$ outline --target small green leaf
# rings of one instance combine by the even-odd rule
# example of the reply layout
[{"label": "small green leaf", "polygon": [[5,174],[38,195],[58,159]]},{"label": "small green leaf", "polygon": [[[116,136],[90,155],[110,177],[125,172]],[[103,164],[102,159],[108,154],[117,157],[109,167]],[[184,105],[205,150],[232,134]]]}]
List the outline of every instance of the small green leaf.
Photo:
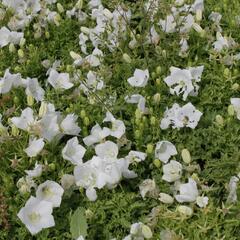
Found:
[{"label": "small green leaf", "polygon": [[84,237],[86,237],[87,233],[87,229],[88,227],[85,215],[85,209],[81,207],[79,207],[74,213],[71,217],[70,222],[70,231],[72,235],[73,238],[76,239],[81,235]]}]

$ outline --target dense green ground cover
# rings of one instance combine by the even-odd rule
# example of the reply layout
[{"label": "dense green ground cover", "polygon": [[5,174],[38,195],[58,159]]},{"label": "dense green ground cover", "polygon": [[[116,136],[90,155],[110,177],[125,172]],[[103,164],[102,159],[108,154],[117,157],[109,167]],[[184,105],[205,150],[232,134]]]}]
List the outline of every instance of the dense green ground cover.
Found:
[{"label": "dense green ground cover", "polygon": [[[240,96],[240,88],[235,84],[240,82],[240,60],[228,65],[224,64],[225,57],[238,53],[239,44],[233,48],[224,50],[220,53],[214,53],[212,44],[216,34],[212,22],[207,18],[213,10],[222,14],[221,26],[224,36],[232,37],[236,43],[240,42],[240,27],[235,17],[240,14],[240,1],[224,0],[219,1],[211,0],[205,1],[203,16],[200,26],[207,32],[202,36],[192,28],[187,35],[189,47],[187,56],[179,57],[179,42],[182,36],[178,32],[167,34],[158,27],[157,31],[160,37],[159,44],[143,45],[144,40],[152,24],[143,8],[143,1],[112,1],[104,0],[103,5],[111,11],[119,4],[132,11],[132,18],[127,27],[127,36],[113,52],[103,48],[104,58],[98,70],[105,83],[106,87],[88,97],[82,93],[74,94],[75,87],[64,91],[57,90],[49,86],[45,87],[46,78],[46,70],[41,63],[44,59],[61,60],[60,72],[74,73],[73,61],[69,53],[71,51],[79,52],[79,39],[80,27],[87,25],[74,18],[67,18],[65,12],[60,13],[59,25],[50,22],[42,32],[41,37],[34,37],[34,24],[38,21],[34,19],[24,31],[26,43],[11,53],[8,47],[0,48],[0,76],[10,67],[12,73],[21,73],[22,77],[38,78],[40,84],[45,90],[45,100],[55,105],[56,109],[64,114],[75,113],[78,117],[78,123],[82,130],[79,137],[79,142],[90,133],[91,127],[103,120],[107,109],[111,111],[115,117],[125,123],[127,141],[120,150],[119,156],[125,156],[130,149],[148,153],[146,160],[132,167],[139,177],[133,179],[123,179],[117,187],[111,190],[104,188],[98,191],[98,199],[93,202],[89,201],[83,189],[64,192],[61,207],[53,211],[56,227],[43,230],[33,237],[17,217],[20,208],[24,206],[31,193],[20,194],[17,185],[18,180],[25,175],[24,170],[33,168],[36,161],[44,165],[43,173],[36,181],[37,185],[49,179],[59,182],[63,174],[71,174],[74,166],[63,159],[61,151],[69,137],[65,136],[58,142],[54,141],[46,143],[43,151],[36,158],[29,158],[23,150],[28,146],[29,133],[20,130],[17,134],[13,134],[8,119],[20,115],[22,110],[28,105],[24,89],[18,88],[0,96],[0,112],[3,116],[2,122],[4,126],[9,126],[8,133],[0,135],[0,239],[18,240],[31,239],[71,239],[70,226],[71,215],[79,206],[87,210],[87,239],[121,239],[129,234],[131,224],[140,221],[152,227],[153,239],[160,239],[160,232],[166,228],[175,232],[171,239],[219,239],[231,240],[240,239],[240,203],[226,203],[229,179],[240,172],[240,123],[236,116],[229,113],[230,98]],[[182,163],[181,154],[182,149],[187,148],[191,154],[193,170],[186,171],[181,180],[185,182],[193,173],[199,184],[203,186],[203,193],[210,199],[206,208],[200,208],[191,203],[186,205],[193,207],[193,216],[185,217],[176,212],[177,202],[168,206],[151,196],[143,200],[139,192],[139,184],[145,179],[154,179],[161,192],[169,192],[170,184],[163,180],[162,163],[155,161],[154,146],[159,140],[168,140],[176,146],[178,153],[175,158]],[[186,128],[162,130],[159,125],[166,107],[170,107],[176,102],[183,106],[185,103],[180,96],[170,95],[168,86],[162,81],[168,76],[171,65],[181,68],[204,65],[198,97],[188,97],[194,106],[204,114],[195,129]],[[127,79],[132,76],[136,68],[149,70],[150,76],[147,86],[139,90],[129,85]],[[135,105],[125,104],[124,96],[139,93],[146,98],[146,104],[149,109],[149,115],[139,115]],[[162,0],[157,15],[163,19],[169,12],[170,1]],[[136,30],[138,45],[133,49],[129,49],[130,34],[132,30]],[[65,10],[74,8],[75,1],[59,1]],[[89,66],[80,66],[79,79],[83,78],[89,70]],[[0,22],[1,27],[6,25],[11,15],[10,10]],[[131,64],[123,60],[123,53],[127,53],[131,58]],[[157,207],[157,213],[151,221],[149,215],[154,207]],[[93,151],[90,147],[85,154],[87,159],[92,156]],[[31,107],[37,112],[40,104],[35,102]],[[18,49],[22,49],[25,56],[20,56]],[[160,93],[160,100],[156,99],[156,93]],[[112,103],[110,96],[117,100]],[[52,10],[56,10],[56,5],[52,5]]]}]

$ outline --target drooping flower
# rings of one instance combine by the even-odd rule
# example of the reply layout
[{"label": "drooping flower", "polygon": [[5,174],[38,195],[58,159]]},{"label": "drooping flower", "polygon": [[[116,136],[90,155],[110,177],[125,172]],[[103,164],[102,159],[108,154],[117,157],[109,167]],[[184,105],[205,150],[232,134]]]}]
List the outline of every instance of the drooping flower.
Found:
[{"label": "drooping flower", "polygon": [[181,203],[184,202],[195,202],[197,198],[199,195],[197,187],[197,183],[191,178],[189,178],[188,181],[188,183],[182,184],[181,183],[179,188],[180,194],[176,195],[175,197],[177,201]]},{"label": "drooping flower", "polygon": [[91,134],[88,136],[84,138],[83,137],[83,142],[88,146],[92,145],[98,142],[99,142],[111,134],[109,133],[111,132],[109,128],[103,127],[105,128],[101,128],[99,124],[96,124],[91,130]]},{"label": "drooping flower", "polygon": [[165,163],[169,162],[168,161],[171,157],[172,156],[176,155],[177,153],[176,147],[170,142],[168,141],[161,141],[156,144],[155,153],[155,158],[159,159],[160,160]]},{"label": "drooping flower", "polygon": [[26,91],[25,89],[26,95],[31,96],[37,101],[43,101],[45,92],[43,88],[40,86],[37,78],[27,78],[26,81],[27,82],[26,85]]},{"label": "drooping flower", "polygon": [[125,99],[125,101],[128,103],[137,104],[138,109],[143,113],[147,113],[148,112],[148,108],[145,107],[146,101],[146,100],[142,95],[138,94],[134,94],[130,96],[126,96]]},{"label": "drooping flower", "polygon": [[73,137],[72,139],[68,140],[66,146],[63,148],[62,153],[63,158],[70,161],[73,164],[77,165],[82,163],[82,159],[86,151],[86,149],[82,146],[79,143],[77,137]]},{"label": "drooping flower", "polygon": [[43,148],[45,143],[44,142],[43,138],[38,139],[34,138],[36,139],[30,140],[28,148],[24,149],[24,150],[29,157],[35,157],[41,152]]},{"label": "drooping flower", "polygon": [[126,157],[125,157],[129,162],[130,163],[137,163],[145,160],[145,159],[147,155],[147,154],[142,152],[136,151],[130,151]]},{"label": "drooping flower", "polygon": [[202,115],[202,113],[198,110],[190,103],[188,103],[182,107],[175,103],[172,107],[171,109],[167,109],[164,114],[164,118],[161,120],[161,124],[160,125],[161,129],[167,129],[171,124],[173,128],[177,128],[188,127],[194,129],[197,125]]},{"label": "drooping flower", "polygon": [[180,179],[182,174],[182,165],[178,162],[174,160],[171,160],[169,163],[164,165],[163,168],[163,174],[162,179],[168,182],[172,182],[176,181]]},{"label": "drooping flower", "polygon": [[37,161],[33,170],[25,170],[26,173],[28,177],[33,178],[41,176],[42,172],[43,165],[42,164],[38,164]]},{"label": "drooping flower", "polygon": [[129,78],[127,79],[129,80],[127,80],[130,85],[134,87],[145,87],[147,84],[149,77],[149,73],[148,69],[145,70],[137,69],[134,72],[134,76]]},{"label": "drooping flower", "polygon": [[18,44],[20,43],[20,41],[23,37],[23,33],[19,32],[11,31],[7,28],[6,27],[2,27],[0,30],[0,48],[1,48],[9,44],[9,43]]},{"label": "drooping flower", "polygon": [[126,128],[124,122],[115,118],[109,111],[108,113],[107,111],[106,116],[103,121],[104,122],[111,122],[112,126],[110,130],[110,135],[119,139],[120,138],[122,137],[125,132]]},{"label": "drooping flower", "polygon": [[77,116],[73,114],[68,114],[62,121],[60,125],[61,130],[64,134],[71,135],[78,135],[81,130],[81,128],[77,125],[76,120],[77,122]]},{"label": "drooping flower", "polygon": [[140,193],[143,199],[145,199],[145,196],[149,193],[154,192],[156,189],[156,184],[154,180],[150,179],[145,179],[139,186]]},{"label": "drooping flower", "polygon": [[34,124],[35,118],[34,120],[33,110],[31,108],[27,107],[27,108],[23,110],[20,117],[15,117],[11,118],[11,121],[16,127],[26,131],[28,131],[29,127],[33,124]]},{"label": "drooping flower", "polygon": [[69,89],[73,87],[73,83],[70,80],[69,74],[67,73],[59,73],[54,69],[52,68],[50,71],[48,79],[48,82],[56,89]]},{"label": "drooping flower", "polygon": [[32,235],[36,234],[42,230],[42,229],[51,227],[55,226],[54,217],[53,219],[52,212],[52,203],[51,203],[47,201],[41,200],[32,196],[31,196],[29,200],[26,202],[25,206],[21,209],[17,215],[20,219],[25,225]]},{"label": "drooping flower", "polygon": [[36,194],[37,199],[47,201],[51,203],[53,207],[59,207],[61,203],[62,197],[64,190],[59,184],[53,181],[48,180],[43,183],[39,185],[37,189]]}]

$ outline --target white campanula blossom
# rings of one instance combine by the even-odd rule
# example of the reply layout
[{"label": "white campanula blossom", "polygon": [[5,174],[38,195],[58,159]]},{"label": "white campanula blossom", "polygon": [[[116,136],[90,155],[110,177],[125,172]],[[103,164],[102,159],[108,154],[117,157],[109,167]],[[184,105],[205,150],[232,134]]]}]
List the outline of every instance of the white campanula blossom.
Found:
[{"label": "white campanula blossom", "polygon": [[55,226],[55,225],[54,219],[52,213],[53,209],[52,207],[52,203],[47,201],[41,200],[32,196],[28,199],[28,200],[25,205],[19,212],[17,215],[20,219],[25,225],[32,235],[36,234],[42,230],[42,229],[51,227]]},{"label": "white campanula blossom", "polygon": [[98,67],[101,63],[101,58],[103,57],[103,53],[100,49],[96,48],[95,48],[92,53],[93,54],[88,55],[85,59],[86,62],[90,64],[90,66],[94,67]]},{"label": "white campanula blossom", "polygon": [[163,162],[163,163],[167,163],[169,159],[173,156],[177,154],[177,152],[176,148],[171,142],[167,141],[159,141],[161,142],[157,142],[155,150],[155,158],[156,158]]},{"label": "white campanula blossom", "polygon": [[78,126],[76,120],[77,122],[77,116],[73,114],[68,114],[62,121],[60,125],[60,128],[63,133],[69,135],[78,135],[81,130],[82,129]]},{"label": "white campanula blossom", "polygon": [[154,180],[150,179],[145,179],[139,186],[140,193],[143,199],[145,199],[145,196],[149,193],[155,191],[156,187],[156,184]]},{"label": "white campanula blossom", "polygon": [[34,117],[33,110],[29,107],[27,107],[27,108],[23,110],[20,117],[15,117],[11,118],[11,122],[18,128],[27,131],[29,130],[29,127],[35,123],[35,119]]},{"label": "white campanula blossom", "polygon": [[127,96],[125,97],[125,101],[128,103],[137,104],[138,109],[143,113],[147,113],[148,112],[148,108],[146,108],[145,103],[146,105],[146,101],[145,97],[141,96],[143,95],[138,94],[134,94],[130,96],[131,97]]},{"label": "white campanula blossom", "polygon": [[240,120],[240,98],[231,98],[230,100],[232,105],[233,105],[234,110],[236,114],[238,120]]},{"label": "white campanula blossom", "polygon": [[42,174],[43,165],[42,164],[38,164],[36,161],[35,166],[33,170],[25,170],[25,174],[26,173],[28,177],[33,178],[41,176]]},{"label": "white campanula blossom", "polygon": [[91,134],[88,136],[84,138],[83,137],[83,142],[88,146],[92,145],[99,142],[111,134],[109,133],[111,132],[109,128],[103,127],[105,128],[101,128],[99,124],[96,124],[91,130]]},{"label": "white campanula blossom", "polygon": [[227,202],[230,203],[236,203],[237,201],[237,190],[239,179],[238,177],[234,176],[233,175],[230,179],[229,183],[228,184],[228,189],[229,193],[227,198]]},{"label": "white campanula blossom", "polygon": [[170,88],[170,93],[178,95],[183,94],[183,100],[187,100],[186,99],[188,95],[193,96],[197,96],[199,87],[196,83],[201,81],[201,77],[204,67],[202,66],[198,66],[200,67],[191,67],[188,69],[182,69],[174,67],[171,67],[170,70],[171,74],[163,80]]},{"label": "white campanula blossom", "polygon": [[69,89],[73,87],[73,83],[70,80],[69,74],[67,73],[58,73],[55,69],[51,69],[49,73],[49,76],[47,80],[55,89]]},{"label": "white campanula blossom", "polygon": [[197,198],[199,195],[197,187],[197,183],[191,178],[189,178],[188,181],[188,183],[182,184],[180,184],[179,189],[180,193],[177,195],[175,195],[176,200],[181,203],[184,202],[195,202]]},{"label": "white campanula blossom", "polygon": [[6,69],[6,70],[3,77],[1,78],[0,79],[0,94],[8,93],[13,87],[24,86],[23,80],[22,79],[21,74],[17,73],[18,74],[12,74],[9,69]]},{"label": "white campanula blossom", "polygon": [[86,151],[86,149],[82,146],[79,143],[77,137],[73,137],[72,139],[68,140],[66,146],[63,148],[62,153],[63,158],[70,161],[71,163],[75,165],[82,164],[82,160],[84,155]]},{"label": "white campanula blossom", "polygon": [[164,118],[161,120],[161,124],[160,125],[161,129],[167,129],[171,124],[173,128],[177,128],[188,127],[194,129],[197,125],[202,115],[202,113],[198,110],[190,103],[185,104],[182,108],[176,102],[172,107],[171,109],[167,109],[164,114]]},{"label": "white campanula blossom", "polygon": [[228,49],[230,46],[229,42],[227,38],[222,36],[223,35],[219,32],[217,32],[216,37],[217,40],[213,43],[214,50],[217,52],[221,52],[224,49]]},{"label": "white campanula blossom", "polygon": [[151,239],[153,234],[152,233],[151,229],[146,225],[141,222],[139,222],[131,225],[130,234],[123,239],[124,240],[138,240]]},{"label": "white campanula blossom", "polygon": [[104,122],[111,122],[112,126],[110,130],[110,135],[119,139],[120,138],[124,135],[126,128],[124,122],[115,118],[109,111],[108,113],[107,111],[106,116],[103,121]]},{"label": "white campanula blossom", "polygon": [[45,92],[43,88],[40,85],[37,78],[27,78],[26,81],[26,89],[25,91],[26,95],[31,96],[37,101],[43,101]]},{"label": "white campanula blossom", "polygon": [[24,150],[29,157],[36,157],[42,150],[44,146],[45,145],[44,140],[43,138],[37,139],[35,138],[31,140],[30,139],[29,146],[25,149]]},{"label": "white campanula blossom", "polygon": [[39,185],[37,189],[36,194],[37,199],[47,201],[51,203],[53,207],[59,207],[61,203],[63,192],[64,194],[64,189],[57,183],[53,181],[49,180],[48,180],[43,183]]},{"label": "white campanula blossom", "polygon": [[135,69],[134,74],[134,76],[129,78],[127,79],[129,80],[127,80],[130,85],[134,87],[145,87],[147,84],[149,77],[149,73],[148,69],[144,70],[139,69]]},{"label": "white campanula blossom", "polygon": [[208,200],[208,197],[200,196],[198,196],[196,200],[197,205],[201,208],[205,208],[207,206],[209,198]]},{"label": "white campanula blossom", "polygon": [[111,158],[116,159],[118,154],[118,148],[117,144],[113,143],[115,142],[109,141],[105,141],[107,142],[101,143],[95,146],[95,151],[97,156],[101,158]]},{"label": "white campanula blossom", "polygon": [[1,48],[9,44],[9,43],[18,44],[20,43],[20,41],[23,37],[23,33],[19,32],[11,31],[7,28],[6,27],[2,27],[0,30],[0,48]]},{"label": "white campanula blossom", "polygon": [[163,174],[162,179],[168,182],[174,182],[180,179],[182,174],[182,164],[174,160],[171,160],[169,163],[164,165],[163,168]]},{"label": "white campanula blossom", "polygon": [[129,162],[130,163],[137,163],[145,160],[147,156],[147,154],[142,152],[136,151],[130,151],[126,157],[125,157]]},{"label": "white campanula blossom", "polygon": [[173,15],[168,15],[166,18],[166,20],[161,20],[160,19],[159,24],[164,32],[168,33],[172,33],[176,31],[176,25],[177,25],[175,21],[175,19]]}]

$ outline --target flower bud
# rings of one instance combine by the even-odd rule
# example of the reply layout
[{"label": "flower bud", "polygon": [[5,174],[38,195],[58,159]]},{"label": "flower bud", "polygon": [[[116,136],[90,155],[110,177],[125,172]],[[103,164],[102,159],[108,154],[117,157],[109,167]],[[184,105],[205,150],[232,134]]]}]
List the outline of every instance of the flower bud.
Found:
[{"label": "flower bud", "polygon": [[142,135],[140,130],[135,130],[134,134],[136,139],[140,139],[141,135]]},{"label": "flower bud", "polygon": [[75,7],[79,9],[82,9],[83,5],[83,0],[80,0],[76,3]]},{"label": "flower bud", "polygon": [[148,239],[152,238],[152,232],[150,228],[146,225],[143,225],[142,228],[142,233],[144,238]]},{"label": "flower bud", "polygon": [[159,93],[157,93],[153,96],[153,100],[154,104],[158,105],[160,103],[161,97]]},{"label": "flower bud", "polygon": [[27,95],[27,105],[29,106],[33,106],[34,102],[34,98],[30,95]]},{"label": "flower bud", "polygon": [[188,149],[183,149],[181,153],[181,156],[183,160],[186,164],[189,164],[191,161],[191,157],[190,153]]},{"label": "flower bud", "polygon": [[161,66],[158,66],[156,69],[156,73],[159,75],[161,72]]},{"label": "flower bud", "polygon": [[11,132],[12,136],[18,136],[19,134],[19,129],[14,125],[12,125],[11,128]]},{"label": "flower bud", "polygon": [[172,204],[174,201],[173,197],[168,194],[164,193],[160,193],[159,195],[159,199],[158,197],[159,201],[160,201],[167,204]]},{"label": "flower bud", "polygon": [[177,207],[176,211],[178,212],[182,215],[189,217],[193,214],[193,212],[192,208],[191,208],[187,206],[181,205]]},{"label": "flower bud", "polygon": [[196,14],[196,21],[199,22],[202,20],[202,10],[201,9],[197,9]]},{"label": "flower bud", "polygon": [[39,114],[38,114],[40,118],[44,116],[46,114],[47,110],[47,106],[48,106],[46,102],[42,101],[39,109]]},{"label": "flower bud", "polygon": [[23,58],[24,57],[24,53],[22,49],[20,49],[19,48],[18,53],[19,58]]},{"label": "flower bud", "polygon": [[57,27],[58,26],[60,25],[61,16],[58,14],[56,14],[53,19],[53,20]]},{"label": "flower bud", "polygon": [[45,36],[48,40],[50,37],[50,33],[47,31],[45,31]]},{"label": "flower bud", "polygon": [[135,118],[137,119],[141,119],[142,115],[141,111],[138,109],[136,109],[135,114]]},{"label": "flower bud", "polygon": [[147,151],[145,151],[149,154],[152,154],[153,152],[154,146],[151,144],[147,144]]},{"label": "flower bud", "polygon": [[12,53],[16,52],[16,49],[13,43],[10,43],[9,48],[9,52]]},{"label": "flower bud", "polygon": [[224,120],[222,116],[220,115],[216,115],[215,120],[216,122],[219,126],[223,126],[224,124]]},{"label": "flower bud", "polygon": [[239,84],[238,83],[234,83],[232,86],[232,90],[236,91],[239,90]]},{"label": "flower bud", "polygon": [[158,77],[156,80],[156,85],[158,85],[159,86],[161,82],[161,81]]},{"label": "flower bud", "polygon": [[152,126],[156,125],[157,122],[155,117],[153,115],[150,119],[150,123]]},{"label": "flower bud", "polygon": [[234,106],[233,105],[229,105],[228,108],[228,113],[230,116],[234,116],[235,110],[234,111]]},{"label": "flower bud", "polygon": [[86,116],[86,111],[85,110],[81,110],[80,115],[80,116],[83,120]]},{"label": "flower bud", "polygon": [[161,164],[161,161],[158,159],[154,159],[153,164],[158,168],[160,168]]},{"label": "flower bud", "polygon": [[83,122],[85,126],[89,126],[90,122],[88,117],[84,117]]},{"label": "flower bud", "polygon": [[48,166],[51,171],[54,171],[56,169],[56,165],[54,163],[50,163]]},{"label": "flower bud", "polygon": [[59,13],[63,13],[64,11],[64,10],[63,6],[59,3],[57,3],[57,9]]},{"label": "flower bud", "polygon": [[130,56],[126,53],[124,53],[122,57],[123,57],[123,59],[125,62],[130,64],[132,60],[131,60]]},{"label": "flower bud", "polygon": [[93,211],[89,209],[88,208],[85,212],[86,217],[87,219],[91,219],[94,215]]},{"label": "flower bud", "polygon": [[162,55],[165,59],[167,57],[167,53],[166,50],[162,50]]},{"label": "flower bud", "polygon": [[81,56],[73,51],[70,51],[70,55],[74,61],[75,60],[76,60],[80,58]]},{"label": "flower bud", "polygon": [[82,26],[80,29],[82,33],[87,34],[85,35],[89,35],[90,31],[89,28]]},{"label": "flower bud", "polygon": [[230,73],[230,72],[229,68],[225,68],[224,71],[224,77],[229,77]]},{"label": "flower bud", "polygon": [[26,39],[25,38],[21,38],[20,43],[21,44],[19,44],[21,48],[25,45],[26,41]]}]

